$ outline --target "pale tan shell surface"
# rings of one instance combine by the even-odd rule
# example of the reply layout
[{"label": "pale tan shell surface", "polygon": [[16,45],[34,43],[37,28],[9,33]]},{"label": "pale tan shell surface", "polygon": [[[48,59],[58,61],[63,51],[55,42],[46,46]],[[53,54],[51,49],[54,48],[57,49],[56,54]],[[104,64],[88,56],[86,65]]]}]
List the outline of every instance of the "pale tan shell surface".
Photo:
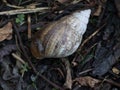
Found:
[{"label": "pale tan shell surface", "polygon": [[84,33],[85,33],[89,19],[89,18],[91,11],[89,8],[88,10],[80,11],[81,12],[76,12],[71,15],[64,17],[57,21],[52,23],[47,26],[46,27],[46,28],[42,30],[37,32],[35,35],[36,35],[32,42],[31,47],[32,54],[37,58],[41,58],[41,56],[44,58],[48,58],[50,57],[55,58],[64,57],[68,56],[72,54],[76,51],[80,44]]}]

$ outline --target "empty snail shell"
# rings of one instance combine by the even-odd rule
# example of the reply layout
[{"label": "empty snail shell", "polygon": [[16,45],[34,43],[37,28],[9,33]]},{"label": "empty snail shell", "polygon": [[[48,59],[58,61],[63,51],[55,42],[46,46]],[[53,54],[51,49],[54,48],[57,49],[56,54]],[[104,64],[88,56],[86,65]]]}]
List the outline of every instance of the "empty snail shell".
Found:
[{"label": "empty snail shell", "polygon": [[91,11],[90,9],[86,9],[88,10],[79,11],[75,12],[71,15],[66,16],[57,21],[53,22],[48,25],[43,29],[36,32],[31,43],[31,51],[33,55],[34,56],[38,59],[45,58],[57,58],[64,57],[68,56],[72,54],[76,51],[80,44],[84,33],[85,33],[89,19]]}]

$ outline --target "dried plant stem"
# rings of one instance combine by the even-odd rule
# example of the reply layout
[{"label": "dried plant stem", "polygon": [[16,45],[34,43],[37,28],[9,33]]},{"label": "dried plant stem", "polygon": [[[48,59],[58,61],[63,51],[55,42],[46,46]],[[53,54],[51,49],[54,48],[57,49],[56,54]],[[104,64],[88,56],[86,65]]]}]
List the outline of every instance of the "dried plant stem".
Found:
[{"label": "dried plant stem", "polygon": [[31,17],[32,16],[28,15],[28,39],[31,39]]},{"label": "dried plant stem", "polygon": [[25,61],[16,54],[14,53],[12,53],[12,56],[23,64],[25,64]]},{"label": "dried plant stem", "polygon": [[62,58],[63,63],[64,62],[66,69],[67,73],[66,78],[66,80],[64,84],[65,87],[71,89],[72,87],[72,78],[71,74],[70,63],[68,59],[64,58]]},{"label": "dried plant stem", "polygon": [[40,7],[42,8],[37,8],[27,9],[29,8],[24,9],[20,9],[7,11],[0,12],[0,15],[10,15],[23,14],[32,13],[39,12],[43,12],[48,10],[50,8],[46,7]]},{"label": "dried plant stem", "polygon": [[115,86],[120,87],[120,83],[118,83],[112,80],[108,79],[104,79],[104,81],[109,83]]},{"label": "dried plant stem", "polygon": [[90,69],[88,69],[79,73],[79,75],[81,75],[89,72],[93,70],[91,67]]},{"label": "dried plant stem", "polygon": [[106,25],[106,23],[104,24],[99,28],[92,34],[86,39],[85,39],[78,49],[77,51],[79,52],[86,43],[94,36]]},{"label": "dried plant stem", "polygon": [[1,0],[8,6],[13,8],[17,8],[20,9],[25,7],[20,6],[12,5],[7,2],[7,0]]},{"label": "dried plant stem", "polygon": [[120,87],[120,83],[118,83],[110,79],[105,78],[101,77],[97,78],[99,79],[99,81],[103,83],[104,82],[106,82],[115,86]]}]

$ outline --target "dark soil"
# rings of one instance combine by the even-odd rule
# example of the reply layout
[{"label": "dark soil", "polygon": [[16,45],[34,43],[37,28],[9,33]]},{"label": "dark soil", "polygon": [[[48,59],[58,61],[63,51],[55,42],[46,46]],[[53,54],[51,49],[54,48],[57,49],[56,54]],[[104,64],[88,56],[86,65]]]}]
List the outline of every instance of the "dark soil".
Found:
[{"label": "dark soil", "polygon": [[[73,5],[72,1],[72,0],[67,0],[70,2],[63,3],[57,2],[60,0],[12,0],[8,0],[5,2],[3,2],[7,0],[0,0],[0,13],[3,11],[19,10],[19,8],[12,6],[21,6],[25,8],[28,6],[26,5],[32,6],[31,4],[36,3],[36,8],[45,7],[49,7],[49,10],[41,12],[35,12],[24,14],[18,14],[12,15],[0,14],[0,28],[4,27],[8,22],[12,23],[13,32],[12,35],[12,39],[8,40],[4,40],[0,41],[0,90],[61,90],[66,90],[68,87],[64,85],[66,81],[67,73],[68,69],[72,70],[71,71],[72,81],[72,86],[71,90],[120,90],[120,33],[120,4],[119,0],[81,0]],[[68,57],[64,58],[65,59],[69,60],[70,64],[70,68],[65,68],[67,67],[63,59],[63,58],[47,58],[40,60],[32,56],[30,49],[30,43],[32,39],[28,39],[28,27],[31,28],[33,38],[35,32],[44,27],[49,23],[60,19],[60,18],[70,14],[74,12],[74,11],[87,9],[89,7],[92,11],[87,28],[86,32],[84,35],[81,45],[75,53]],[[15,59],[14,53],[19,58],[23,59],[23,63],[16,58]],[[27,21],[28,17],[32,17],[30,22]],[[100,82],[95,82],[96,79]],[[100,13],[96,12],[100,10]],[[17,22],[16,19],[20,19]],[[97,15],[94,14],[97,13]],[[78,0],[73,0],[74,1]],[[90,78],[87,77],[92,77]]]}]

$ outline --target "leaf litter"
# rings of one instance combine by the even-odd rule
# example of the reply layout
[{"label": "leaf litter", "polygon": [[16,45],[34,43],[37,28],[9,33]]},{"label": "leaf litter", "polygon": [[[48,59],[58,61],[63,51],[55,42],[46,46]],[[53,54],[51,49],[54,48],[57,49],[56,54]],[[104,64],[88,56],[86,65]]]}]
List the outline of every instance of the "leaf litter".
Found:
[{"label": "leaf litter", "polygon": [[0,29],[0,42],[6,39],[8,40],[12,39],[12,34],[13,30],[12,27],[12,23],[10,22],[9,21],[6,25],[1,28]]},{"label": "leaf litter", "polygon": [[[98,0],[73,0],[72,2],[69,0],[55,0],[58,1],[69,1],[65,3],[61,3],[51,2],[50,0],[46,1],[42,0],[40,1],[36,1],[37,5],[36,7],[38,6],[42,6],[42,5],[47,7],[54,8],[54,9],[48,12],[43,13],[42,16],[39,12],[39,15],[36,13],[29,14],[31,18],[31,26],[33,34],[35,32],[37,27],[39,26],[40,27],[46,25],[40,22],[45,22],[47,23],[53,21],[57,18],[62,17],[73,12],[73,11],[78,10],[82,7],[89,8],[91,8],[94,13],[94,11],[96,12],[91,15],[90,21],[91,21],[88,25],[88,29],[85,35],[83,40],[86,38],[102,26],[103,26],[99,31],[86,42],[79,52],[76,53],[67,58],[70,62],[69,68],[67,68],[71,70],[71,76],[72,80],[74,83],[69,82],[71,90],[119,90],[120,88],[120,79],[119,75],[120,68],[115,69],[116,65],[120,66],[119,57],[120,59],[120,30],[119,9],[119,5],[117,0],[114,1],[110,0],[105,0],[105,2]],[[17,42],[15,41],[14,37],[17,36],[16,33],[13,33],[14,28],[11,27],[15,26],[11,24],[6,16],[2,16],[4,17],[0,17],[0,19],[7,21],[7,23],[0,21],[2,22],[0,26],[2,26],[0,29],[0,90],[28,90],[26,89],[33,90],[55,90],[57,89],[53,86],[55,85],[51,86],[51,83],[46,82],[43,79],[39,78],[38,74],[34,74],[32,69],[30,68],[23,67],[23,72],[24,74],[21,73],[21,68],[18,67],[17,62],[12,56],[11,54],[17,50],[17,48],[22,48],[17,47],[16,44],[17,43],[19,47],[19,40]],[[35,69],[49,80],[53,82],[58,86],[63,88],[65,82],[70,80],[67,76],[66,66],[61,63],[61,58],[59,59],[46,59],[39,61],[40,60],[35,60],[31,55],[28,49],[29,47],[29,41],[27,38],[26,32],[27,28],[21,28],[27,26],[26,23],[27,23],[24,18],[24,24],[18,26],[20,34],[20,38],[23,44],[23,49],[24,47],[31,60],[32,63],[35,67]],[[17,5],[24,6],[30,4],[35,1],[21,1],[21,3],[18,2],[13,0],[12,4],[10,5]],[[2,3],[0,3],[0,9],[1,11],[6,10],[11,10],[11,8],[9,8]],[[12,16],[8,15],[10,20],[11,19],[15,22],[15,16]],[[26,60],[26,56],[21,53],[20,57],[24,60]],[[73,66],[72,67],[71,61],[73,60],[76,64],[77,65]],[[55,69],[59,68],[62,75]],[[32,76],[36,77],[33,81],[31,78]],[[7,0],[8,2],[9,4],[10,0]],[[92,57],[86,57],[89,56],[92,55]],[[92,22],[95,20],[97,22]],[[13,35],[13,39],[11,39],[12,37]],[[113,6],[115,5],[116,7]],[[83,62],[85,63],[80,63]],[[84,73],[79,73],[82,72]],[[65,76],[67,77],[62,77]],[[63,90],[66,88],[62,89]]]},{"label": "leaf litter", "polygon": [[90,86],[91,88],[95,87],[96,84],[100,83],[100,80],[93,78],[89,76],[84,76],[86,77],[81,77],[77,78],[74,80],[73,81],[73,82],[77,82],[82,86]]}]

